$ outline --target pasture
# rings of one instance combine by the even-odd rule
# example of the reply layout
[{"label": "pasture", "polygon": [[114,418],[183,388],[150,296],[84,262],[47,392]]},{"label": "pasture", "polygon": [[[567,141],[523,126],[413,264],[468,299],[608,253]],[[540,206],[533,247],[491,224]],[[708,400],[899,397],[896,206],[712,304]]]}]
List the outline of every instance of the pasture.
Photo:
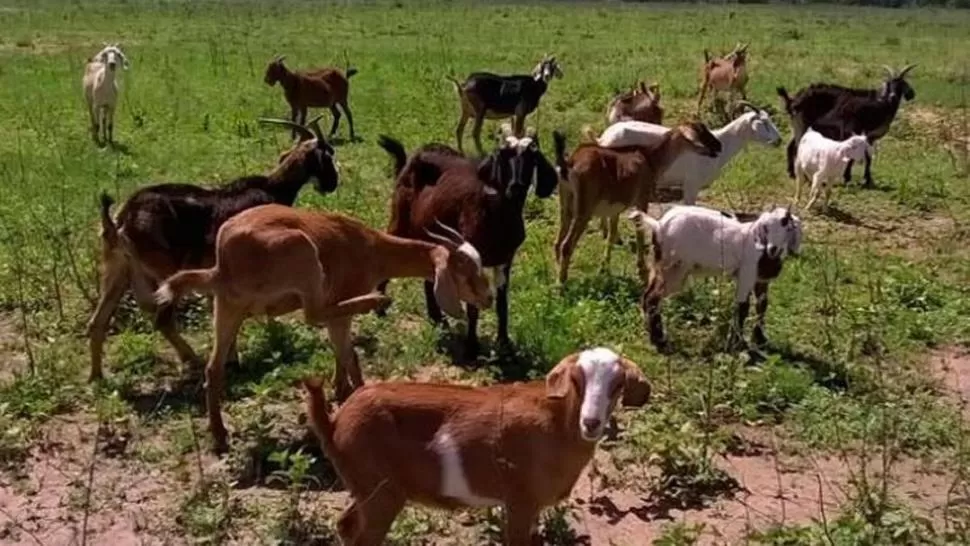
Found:
[{"label": "pasture", "polygon": [[[873,165],[876,189],[860,189],[861,166],[851,185],[836,187],[831,213],[801,212],[806,235],[801,256],[788,262],[773,287],[764,358],[723,350],[732,311],[733,283],[719,279],[699,280],[664,305],[665,324],[675,351],[661,355],[648,343],[638,304],[642,286],[634,265],[631,224],[621,218],[622,247],[614,249],[610,273],[600,270],[605,243],[594,222],[579,245],[565,290],[557,288],[553,243],[558,225],[558,198],[527,198],[527,236],[511,272],[509,352],[495,347],[495,312],[481,313],[482,356],[474,363],[454,362],[463,324],[440,332],[427,320],[420,281],[393,281],[388,317],[364,316],[355,320],[355,341],[366,380],[405,379],[481,383],[539,378],[566,354],[595,344],[611,347],[638,363],[653,384],[653,401],[642,409],[618,411],[619,434],[600,445],[593,470],[578,481],[571,499],[545,515],[543,533],[549,544],[631,545],[713,543],[819,544],[966,543],[970,538],[967,426],[960,392],[970,392],[970,181],[967,161],[970,12],[816,7],[630,5],[575,3],[336,2],[6,0],[0,14],[0,119],[0,441],[0,542],[7,544],[334,544],[333,523],[347,497],[302,420],[303,397],[295,382],[306,373],[330,373],[334,358],[328,343],[298,315],[280,320],[249,320],[240,335],[241,368],[229,370],[225,409],[232,451],[221,461],[210,454],[199,377],[189,375],[130,298],[114,320],[106,352],[106,381],[89,385],[85,326],[97,297],[98,194],[105,190],[120,203],[138,187],[155,182],[216,183],[269,170],[290,142],[288,130],[257,125],[256,118],[288,114],[281,90],[262,83],[267,62],[282,53],[292,68],[355,65],[349,96],[359,142],[349,142],[345,118],[334,141],[342,179],[334,194],[303,191],[295,206],[343,211],[383,230],[393,185],[389,156],[375,144],[380,133],[400,139],[408,151],[431,141],[453,144],[459,102],[447,78],[481,70],[527,74],[544,53],[554,53],[564,69],[526,124],[538,128],[543,153],[552,161],[552,130],[564,130],[571,151],[586,124],[602,130],[608,99],[640,78],[660,82],[668,126],[693,113],[703,49],[726,53],[738,41],[750,42],[748,100],[769,109],[786,142],[791,132],[774,87],[796,90],[816,80],[875,88],[889,65],[919,64],[908,77],[917,98],[902,105],[889,134],[879,143]],[[699,198],[703,205],[751,213],[789,202],[795,189],[785,172],[784,149],[751,144]],[[119,42],[130,60],[115,121],[116,150],[92,143],[81,88],[84,61],[106,42]],[[493,544],[501,518],[489,511],[447,513],[411,507],[398,520],[390,536],[393,545]],[[187,305],[181,322],[194,349],[206,356],[210,341],[208,307],[200,297]],[[715,111],[703,115],[713,128],[725,122]]]}]

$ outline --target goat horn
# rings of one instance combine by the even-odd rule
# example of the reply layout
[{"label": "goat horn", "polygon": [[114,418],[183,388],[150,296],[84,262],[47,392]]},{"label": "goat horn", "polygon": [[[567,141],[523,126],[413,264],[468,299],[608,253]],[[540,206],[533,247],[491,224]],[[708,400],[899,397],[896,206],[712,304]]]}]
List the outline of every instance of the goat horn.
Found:
[{"label": "goat horn", "polygon": [[886,71],[889,78],[891,79],[895,77],[895,72],[887,65],[882,65],[883,67]]},{"label": "goat horn", "polygon": [[901,78],[905,76],[908,72],[917,66],[916,64],[910,64],[903,68],[899,73],[897,77]]},{"label": "goat horn", "polygon": [[311,129],[315,135],[318,140],[323,141],[326,139],[323,136],[322,131],[319,125],[319,121],[323,116],[325,114],[319,114],[306,123],[305,126]]},{"label": "goat horn", "polygon": [[760,112],[761,110],[760,108],[753,104],[749,102],[744,100],[741,100],[737,103],[743,107],[751,108],[750,109],[755,112]]},{"label": "goat horn", "polygon": [[261,123],[279,125],[285,126],[295,130],[308,140],[317,138],[311,130],[304,126],[293,122],[289,120],[270,118],[260,118],[257,120]]},{"label": "goat horn", "polygon": [[449,226],[446,225],[436,218],[434,223],[448,236],[433,233],[429,231],[429,235],[439,240],[448,241],[448,242],[457,246],[463,244],[465,241],[464,237],[457,231]]}]

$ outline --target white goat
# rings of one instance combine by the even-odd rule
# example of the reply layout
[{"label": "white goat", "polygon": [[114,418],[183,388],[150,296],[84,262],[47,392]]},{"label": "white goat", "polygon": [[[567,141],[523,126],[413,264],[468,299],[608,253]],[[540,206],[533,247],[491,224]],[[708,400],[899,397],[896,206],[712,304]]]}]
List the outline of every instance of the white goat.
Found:
[{"label": "white goat", "polygon": [[802,237],[801,220],[788,209],[779,207],[763,213],[753,222],[742,223],[734,215],[698,206],[677,205],[671,208],[657,221],[638,209],[633,210],[628,216],[642,233],[652,232],[652,257],[648,284],[641,301],[651,341],[660,348],[666,345],[659,309],[661,300],[681,289],[689,275],[728,275],[736,278],[736,327],[732,333],[733,341],[739,340],[749,309],[749,298],[753,291],[756,299],[757,322],[752,335],[755,345],[765,344],[764,321],[767,305],[768,283],[780,273],[785,255],[798,253]]},{"label": "white goat", "polygon": [[[715,157],[681,156],[662,174],[656,188],[661,192],[666,189],[681,188],[683,192],[683,204],[694,205],[701,190],[709,187],[718,176],[725,165],[751,141],[767,145],[778,146],[783,139],[767,112],[743,100],[741,104],[750,109],[726,125],[711,132],[722,142],[722,152]],[[605,147],[620,147],[632,145],[652,145],[671,129],[665,126],[635,121],[622,121],[609,126],[596,140],[599,145]],[[611,218],[601,220],[603,235],[613,244],[617,241],[618,214]]]},{"label": "white goat", "polygon": [[90,59],[86,65],[83,80],[84,92],[90,116],[92,135],[96,143],[107,142],[113,142],[113,118],[118,96],[118,86],[116,80],[116,70],[120,60],[126,71],[130,65],[128,59],[116,44],[106,46],[97,54]]},{"label": "white goat", "polygon": [[824,194],[823,207],[828,208],[831,183],[842,177],[848,163],[853,160],[861,161],[872,154],[872,148],[865,135],[854,135],[842,141],[832,140],[809,128],[802,137],[798,145],[794,166],[796,190],[793,204],[797,206],[800,199],[802,180],[811,180],[811,190],[806,210],[810,209],[818,197],[820,192]]}]

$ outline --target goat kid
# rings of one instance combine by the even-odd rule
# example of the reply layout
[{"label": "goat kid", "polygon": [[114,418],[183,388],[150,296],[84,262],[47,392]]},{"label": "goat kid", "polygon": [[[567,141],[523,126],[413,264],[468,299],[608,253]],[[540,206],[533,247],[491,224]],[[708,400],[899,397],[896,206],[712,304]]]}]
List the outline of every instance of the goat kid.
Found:
[{"label": "goat kid", "polygon": [[[227,450],[227,432],[221,417],[220,401],[224,386],[224,365],[244,319],[252,316],[280,316],[302,308],[306,322],[326,327],[337,358],[334,377],[337,399],[342,401],[364,382],[351,337],[351,314],[369,312],[387,303],[386,298],[373,292],[380,283],[390,278],[417,277],[434,280],[433,294],[444,310],[455,317],[463,317],[462,301],[488,308],[494,299],[477,250],[455,231],[438,224],[448,236],[428,233],[438,244],[387,235],[343,214],[310,211],[270,203],[243,211],[225,222],[217,235],[214,267],[181,271],[168,278],[155,293],[161,319],[171,314],[175,302],[186,292],[195,291],[213,295],[214,344],[206,369],[206,395],[209,420],[217,452]],[[342,306],[341,301],[349,302],[349,311],[331,310],[331,306]],[[367,300],[354,299],[371,294]]]},{"label": "goat kid", "polygon": [[542,381],[477,387],[442,384],[390,382],[371,384],[357,391],[331,417],[318,379],[305,380],[309,420],[325,453],[353,499],[338,520],[337,530],[343,545],[380,546],[395,518],[409,501],[440,508],[503,506],[505,516],[504,543],[508,546],[530,546],[540,541],[536,531],[540,511],[568,497],[580,473],[588,463],[618,401],[627,406],[644,406],[650,399],[650,386],[636,364],[606,348],[595,348],[565,356]]},{"label": "goat kid", "polygon": [[356,139],[352,114],[348,104],[349,92],[349,79],[359,71],[348,64],[344,72],[334,68],[290,71],[283,63],[285,56],[280,55],[268,64],[264,77],[264,82],[271,87],[279,83],[283,89],[284,96],[291,109],[291,118],[294,123],[305,124],[309,107],[329,108],[334,120],[328,137],[333,138],[338,128],[341,117],[341,109],[346,114],[351,141]]},{"label": "goat kid", "polygon": [[118,65],[121,64],[125,71],[129,69],[130,63],[117,44],[107,45],[86,63],[82,84],[90,117],[92,137],[99,146],[105,143],[113,143],[113,122],[119,91],[116,78]]},{"label": "goat kid", "polygon": [[800,198],[802,181],[811,181],[811,190],[806,210],[810,210],[821,192],[823,208],[828,209],[831,190],[830,187],[844,171],[850,161],[861,161],[872,155],[872,149],[865,135],[854,135],[843,141],[837,141],[829,139],[810,128],[803,136],[799,144],[795,164],[795,182],[796,190],[793,204],[797,206]]},{"label": "goat kid", "polygon": [[[580,238],[592,217],[611,217],[631,206],[646,210],[650,202],[654,201],[657,182],[678,158],[685,155],[696,155],[714,158],[721,153],[722,145],[703,123],[692,122],[682,124],[667,132],[651,145],[635,145],[613,148],[601,147],[594,143],[582,143],[574,150],[569,158],[565,158],[565,136],[559,131],[554,132],[556,159],[562,181],[560,187],[560,226],[555,248],[559,271],[559,283],[565,285],[572,255]],[[645,270],[644,241],[642,234],[637,230],[637,265],[639,270]],[[607,245],[603,264],[607,268],[611,255],[612,245]]]},{"label": "goat kid", "polygon": [[481,142],[481,130],[485,119],[502,119],[513,118],[514,137],[524,137],[526,117],[538,108],[540,100],[547,90],[549,81],[553,78],[563,78],[563,73],[555,57],[547,54],[540,61],[533,70],[531,75],[500,75],[488,72],[475,72],[469,75],[464,82],[449,77],[460,99],[461,115],[456,129],[457,149],[463,153],[463,134],[468,120],[474,118],[473,136],[478,154],[485,155]]},{"label": "goat kid", "polygon": [[[315,189],[322,194],[333,192],[339,184],[333,149],[321,134],[315,119],[311,121],[312,130],[284,120],[260,119],[261,123],[285,126],[297,130],[301,139],[280,156],[278,165],[267,175],[241,177],[221,187],[207,188],[194,185],[169,183],[146,186],[132,194],[113,218],[109,212],[114,200],[106,194],[101,195],[101,257],[100,298],[87,326],[91,357],[90,381],[102,379],[103,347],[110,321],[126,291],[131,288],[140,308],[151,315],[157,310],[151,294],[159,283],[179,270],[208,267],[214,263],[214,246],[219,228],[226,220],[245,209],[268,203],[292,205],[303,186],[311,180],[315,180]],[[182,362],[199,365],[199,358],[178,332],[174,316],[165,321],[156,321],[156,326],[175,349]],[[233,349],[231,361],[238,361]]]},{"label": "goat kid", "polygon": [[[514,137],[510,127],[504,125],[497,149],[481,161],[466,158],[458,151],[442,144],[429,144],[415,150],[409,159],[400,142],[386,136],[381,137],[379,143],[394,159],[396,181],[387,233],[403,237],[424,239],[428,228],[438,220],[456,229],[481,252],[483,265],[494,270],[499,344],[510,345],[508,330],[508,286],[514,257],[526,234],[523,213],[524,204],[534,179],[536,184],[535,193],[540,198],[549,198],[559,181],[554,169],[541,152],[538,139],[530,129],[523,138]],[[465,357],[472,358],[478,354],[479,344],[477,333],[478,309],[468,305],[468,326],[465,344]],[[430,284],[425,282],[425,292],[429,317],[438,324],[444,322],[441,312],[431,295]],[[379,290],[386,291],[386,283]]]},{"label": "goat kid", "polygon": [[742,223],[735,215],[697,206],[678,205],[671,208],[657,221],[641,210],[634,210],[628,215],[637,230],[645,235],[649,232],[652,238],[652,258],[647,286],[640,301],[651,342],[661,350],[667,347],[660,312],[661,299],[681,291],[689,275],[726,275],[735,278],[736,318],[731,334],[731,346],[741,343],[743,328],[749,312],[749,300],[753,291],[756,301],[757,320],[753,333],[753,342],[762,347],[767,341],[764,331],[764,324],[768,303],[768,284],[780,274],[784,258],[789,254],[798,255],[802,238],[801,220],[788,209],[779,207],[763,213],[752,222]]},{"label": "goat kid", "polygon": [[729,92],[731,99],[736,94],[740,94],[742,100],[747,100],[745,88],[748,80],[746,54],[749,44],[738,43],[732,52],[720,58],[712,58],[708,50],[704,50],[705,61],[701,71],[701,81],[700,92],[696,111],[700,112],[707,90],[711,90],[712,97],[716,97],[718,92]]}]

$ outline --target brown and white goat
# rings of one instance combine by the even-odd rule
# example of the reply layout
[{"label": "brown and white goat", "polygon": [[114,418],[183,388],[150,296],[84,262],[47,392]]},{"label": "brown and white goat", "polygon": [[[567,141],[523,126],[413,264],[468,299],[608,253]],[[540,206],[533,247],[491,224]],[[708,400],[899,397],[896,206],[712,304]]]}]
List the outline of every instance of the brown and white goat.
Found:
[{"label": "brown and white goat", "polygon": [[291,109],[291,118],[294,123],[306,123],[308,107],[328,108],[333,116],[333,123],[329,134],[332,138],[337,130],[341,116],[338,106],[347,116],[351,141],[355,139],[353,119],[348,103],[349,87],[349,79],[358,72],[355,68],[348,66],[344,73],[335,68],[290,71],[283,63],[285,56],[278,56],[268,64],[264,78],[266,84],[273,87],[278,81],[284,92],[284,96]]},{"label": "brown and white goat", "polygon": [[[593,217],[612,218],[631,206],[644,210],[655,198],[657,181],[679,156],[690,153],[714,158],[722,151],[721,143],[704,124],[697,122],[681,124],[667,132],[654,144],[647,146],[633,146],[606,148],[595,143],[582,143],[574,150],[569,158],[565,158],[565,137],[560,131],[554,131],[556,159],[560,172],[560,225],[555,248],[560,284],[566,283],[571,258],[579,239]],[[637,266],[641,272],[645,271],[644,236],[637,231]],[[607,244],[603,265],[608,265],[613,245]]]},{"label": "brown and white goat", "polygon": [[[151,315],[157,310],[151,294],[163,280],[180,270],[208,267],[214,263],[214,245],[219,228],[226,220],[245,209],[268,203],[292,205],[304,185],[314,179],[316,190],[322,194],[333,192],[338,184],[334,150],[320,133],[316,120],[311,120],[310,129],[285,120],[263,119],[259,121],[296,129],[302,139],[280,155],[278,165],[268,174],[243,176],[222,186],[208,188],[186,183],[166,183],[144,186],[130,196],[113,218],[109,212],[114,200],[106,194],[101,195],[101,257],[100,298],[87,326],[91,357],[90,380],[102,378],[103,348],[110,321],[127,290],[131,289],[140,308]],[[165,321],[156,321],[156,327],[173,347],[183,363],[201,364],[196,354],[178,332],[174,316]]]},{"label": "brown and white goat", "polygon": [[630,92],[621,94],[612,99],[607,110],[607,124],[613,124],[619,121],[631,120],[657,124],[662,124],[664,111],[660,104],[660,90],[657,82],[647,86],[645,82],[639,81],[637,86]]},{"label": "brown and white goat", "polygon": [[708,51],[704,50],[705,60],[701,72],[702,82],[697,107],[698,112],[700,112],[707,90],[710,89],[712,97],[716,97],[718,92],[728,92],[731,98],[740,93],[742,100],[747,100],[745,88],[748,80],[746,52],[749,44],[738,43],[732,52],[722,57],[712,58]]},{"label": "brown and white goat", "polygon": [[504,506],[506,546],[528,546],[539,543],[536,528],[541,510],[568,497],[579,475],[589,461],[618,400],[627,406],[644,406],[649,400],[651,387],[635,363],[601,347],[565,356],[543,381],[476,387],[441,384],[390,382],[369,385],[355,392],[333,416],[329,416],[319,380],[307,379],[308,416],[323,449],[353,499],[336,524],[343,545],[380,546],[394,520],[408,501],[441,508]]},{"label": "brown and white goat", "polygon": [[333,315],[328,309],[342,301],[371,294],[380,283],[391,278],[416,277],[434,280],[434,295],[443,309],[452,316],[464,317],[461,301],[484,307],[491,306],[493,295],[477,250],[453,230],[438,224],[446,235],[432,234],[440,244],[391,236],[346,215],[305,210],[277,205],[264,205],[242,212],[223,224],[216,239],[216,261],[213,268],[181,271],[165,281],[155,293],[160,318],[170,312],[179,297],[190,290],[213,294],[214,345],[206,368],[207,411],[217,451],[225,451],[227,433],[219,413],[226,357],[245,318],[255,316],[277,316],[302,309],[307,323],[326,327],[336,355],[334,379],[337,400],[343,400],[364,382],[351,340],[351,314],[373,310],[388,302],[383,295],[372,294],[371,299],[351,306],[351,310]]}]

